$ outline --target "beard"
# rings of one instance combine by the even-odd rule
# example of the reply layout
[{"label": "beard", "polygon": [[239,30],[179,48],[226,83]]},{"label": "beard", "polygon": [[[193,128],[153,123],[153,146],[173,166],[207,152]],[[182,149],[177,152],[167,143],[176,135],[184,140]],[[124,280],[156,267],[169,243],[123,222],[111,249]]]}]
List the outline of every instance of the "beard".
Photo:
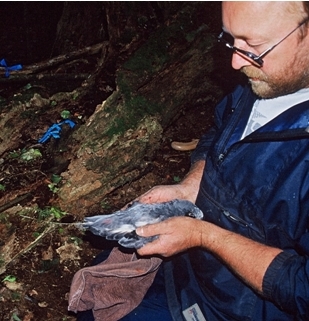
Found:
[{"label": "beard", "polygon": [[253,92],[261,98],[265,99],[269,99],[278,97],[293,93],[303,88],[307,88],[309,83],[309,79],[308,66],[305,67],[300,64],[295,64],[291,66],[283,68],[276,73],[276,76],[272,76],[265,74],[262,70],[257,68],[253,66],[246,66],[241,68],[240,71],[246,75],[249,79],[249,82],[252,88]]}]

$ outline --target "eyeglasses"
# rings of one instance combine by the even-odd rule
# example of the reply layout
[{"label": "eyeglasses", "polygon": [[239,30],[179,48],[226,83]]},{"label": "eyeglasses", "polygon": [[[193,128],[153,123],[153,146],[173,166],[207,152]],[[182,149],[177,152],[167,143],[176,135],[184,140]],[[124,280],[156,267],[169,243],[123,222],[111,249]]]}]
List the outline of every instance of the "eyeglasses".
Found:
[{"label": "eyeglasses", "polygon": [[248,58],[248,60],[259,67],[262,67],[264,63],[263,58],[271,51],[288,37],[309,20],[309,16],[305,19],[295,28],[283,38],[278,42],[267,49],[259,55],[257,55],[251,52],[240,49],[230,44],[234,42],[234,38],[231,35],[224,31],[221,32],[218,37],[218,41],[224,43],[226,47],[227,47],[235,52],[233,53],[239,53],[243,55]]}]

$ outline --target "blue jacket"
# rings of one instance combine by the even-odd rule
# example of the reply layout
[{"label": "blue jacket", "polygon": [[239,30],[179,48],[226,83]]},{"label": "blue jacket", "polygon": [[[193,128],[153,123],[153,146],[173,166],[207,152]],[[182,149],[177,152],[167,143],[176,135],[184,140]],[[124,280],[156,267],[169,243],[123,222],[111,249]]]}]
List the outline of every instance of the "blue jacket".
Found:
[{"label": "blue jacket", "polygon": [[[203,159],[206,163],[196,204],[204,211],[205,220],[261,243],[284,250],[276,257],[267,270],[263,282],[263,296],[256,293],[229,270],[221,261],[205,250],[194,249],[173,259],[165,264],[165,268],[169,305],[175,321],[184,320],[182,311],[197,303],[207,321],[230,320],[252,321],[291,320],[309,320],[309,135],[307,131],[309,124],[309,100],[292,107],[242,140],[239,139],[245,127],[254,102],[257,98],[248,87],[237,87],[233,93],[225,98],[217,107],[215,117],[215,126],[208,134],[203,136],[192,156],[192,162]],[[193,320],[204,320],[195,314],[195,309],[189,309]]]}]

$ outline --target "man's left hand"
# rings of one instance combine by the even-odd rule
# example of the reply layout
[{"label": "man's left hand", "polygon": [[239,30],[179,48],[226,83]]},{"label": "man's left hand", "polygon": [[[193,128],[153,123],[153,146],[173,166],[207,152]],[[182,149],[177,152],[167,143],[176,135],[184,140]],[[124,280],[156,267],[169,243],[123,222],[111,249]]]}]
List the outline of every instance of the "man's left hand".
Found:
[{"label": "man's left hand", "polygon": [[144,237],[159,235],[159,238],[150,243],[147,244],[138,250],[139,255],[151,255],[158,254],[165,257],[168,257],[193,247],[200,246],[201,244],[201,234],[200,232],[203,221],[188,217],[174,217],[158,223],[139,227],[136,231],[137,234]]}]

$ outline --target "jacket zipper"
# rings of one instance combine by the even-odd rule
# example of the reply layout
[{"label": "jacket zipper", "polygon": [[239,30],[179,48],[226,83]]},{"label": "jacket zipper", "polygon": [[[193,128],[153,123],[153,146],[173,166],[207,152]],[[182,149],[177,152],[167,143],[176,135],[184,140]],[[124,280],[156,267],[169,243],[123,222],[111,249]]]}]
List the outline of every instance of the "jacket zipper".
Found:
[{"label": "jacket zipper", "polygon": [[231,127],[230,128],[229,132],[226,136],[225,138],[220,145],[221,145],[221,149],[219,146],[218,151],[219,153],[217,161],[217,166],[221,166],[220,165],[223,161],[225,157],[228,152],[228,149],[225,149],[225,147],[235,129],[235,128],[239,122],[239,120],[241,117],[243,108],[240,110],[238,110],[238,106],[240,105],[240,101],[243,99],[238,99],[237,103],[232,108],[232,113],[234,114],[235,112],[239,114],[238,115],[237,118],[236,116]]},{"label": "jacket zipper", "polygon": [[223,214],[229,219],[246,227],[248,227],[252,228],[253,227],[249,225],[251,224],[249,224],[244,220],[236,216],[234,216],[229,212],[225,210],[223,210]]},{"label": "jacket zipper", "polygon": [[216,200],[211,197],[206,193],[203,193],[203,194],[208,200],[210,202],[216,207],[217,207],[224,216],[231,221],[235,223],[244,227],[249,228],[254,231],[259,235],[261,235],[261,234],[260,230],[255,227],[252,223],[249,223],[240,217],[230,213],[230,212],[221,206]]}]

